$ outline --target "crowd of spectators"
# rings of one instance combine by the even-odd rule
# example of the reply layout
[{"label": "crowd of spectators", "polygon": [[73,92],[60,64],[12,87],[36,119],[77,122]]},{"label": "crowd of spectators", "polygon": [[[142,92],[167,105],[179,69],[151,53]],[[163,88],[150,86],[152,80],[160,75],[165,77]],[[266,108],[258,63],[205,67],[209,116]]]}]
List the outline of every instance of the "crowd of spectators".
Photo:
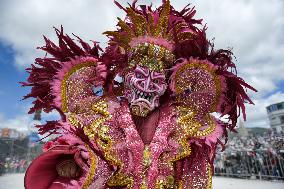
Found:
[{"label": "crowd of spectators", "polygon": [[26,159],[22,159],[15,157],[7,157],[1,160],[0,161],[0,175],[4,174],[19,173],[24,173],[26,170],[29,164],[29,163]]},{"label": "crowd of spectators", "polygon": [[216,154],[215,163],[215,175],[220,175],[234,177],[256,178],[263,179],[284,179],[284,135],[282,134],[265,133],[261,135],[252,135],[250,134],[247,136],[236,135],[232,136],[226,146],[226,150],[222,152]]},{"label": "crowd of spectators", "polygon": [[21,173],[25,172],[31,160],[38,156],[42,151],[41,148],[42,148],[42,144],[41,142],[35,143],[31,143],[27,137],[22,139],[5,138],[1,137],[3,138],[0,138],[0,175],[14,173]]}]

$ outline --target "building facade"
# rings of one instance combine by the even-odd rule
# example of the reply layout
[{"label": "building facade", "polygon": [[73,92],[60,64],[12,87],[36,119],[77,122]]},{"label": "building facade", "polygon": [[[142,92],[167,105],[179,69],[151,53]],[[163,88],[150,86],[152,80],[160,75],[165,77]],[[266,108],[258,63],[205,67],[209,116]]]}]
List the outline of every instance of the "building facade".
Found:
[{"label": "building facade", "polygon": [[267,107],[266,107],[268,115],[270,125],[273,130],[274,131],[278,133],[284,132],[284,102],[280,102],[280,103],[273,104]]}]

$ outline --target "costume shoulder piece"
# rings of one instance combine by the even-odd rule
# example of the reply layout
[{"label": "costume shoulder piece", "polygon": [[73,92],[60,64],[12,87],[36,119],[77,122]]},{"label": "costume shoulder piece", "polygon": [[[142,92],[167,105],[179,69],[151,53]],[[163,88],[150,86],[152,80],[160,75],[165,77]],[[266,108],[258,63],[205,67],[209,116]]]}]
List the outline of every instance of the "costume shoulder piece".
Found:
[{"label": "costume shoulder piece", "polygon": [[34,65],[26,70],[30,73],[30,75],[27,82],[22,82],[22,86],[32,86],[31,93],[25,96],[24,99],[33,97],[34,99],[33,106],[28,113],[33,113],[38,110],[42,110],[48,113],[54,110],[58,111],[61,115],[63,120],[65,120],[65,113],[72,112],[79,112],[83,106],[87,107],[86,103],[86,99],[95,97],[93,90],[94,87],[105,85],[106,75],[106,68],[100,61],[99,52],[100,48],[94,41],[94,46],[92,47],[77,36],[78,41],[81,45],[81,47],[71,38],[63,33],[63,27],[61,30],[55,29],[60,43],[57,45],[45,37],[46,46],[38,48],[47,53],[47,56],[43,58],[37,58]]}]

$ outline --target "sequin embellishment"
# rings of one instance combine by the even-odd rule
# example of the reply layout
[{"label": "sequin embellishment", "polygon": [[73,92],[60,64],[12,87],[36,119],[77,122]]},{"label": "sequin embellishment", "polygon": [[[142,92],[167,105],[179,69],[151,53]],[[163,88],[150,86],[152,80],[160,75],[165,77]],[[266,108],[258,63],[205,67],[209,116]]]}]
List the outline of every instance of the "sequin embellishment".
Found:
[{"label": "sequin embellishment", "polygon": [[64,112],[68,112],[68,103],[67,92],[68,88],[67,86],[67,82],[70,77],[71,76],[76,72],[85,67],[89,67],[93,66],[97,64],[97,62],[83,62],[83,63],[76,65],[69,70],[67,74],[65,74],[61,84],[61,91],[62,107],[62,111]]}]

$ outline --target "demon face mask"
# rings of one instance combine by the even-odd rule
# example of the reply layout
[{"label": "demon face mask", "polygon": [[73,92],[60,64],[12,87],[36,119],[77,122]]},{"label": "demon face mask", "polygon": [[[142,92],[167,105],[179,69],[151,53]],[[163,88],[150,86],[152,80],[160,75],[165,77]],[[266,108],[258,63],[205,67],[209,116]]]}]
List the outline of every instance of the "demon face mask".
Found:
[{"label": "demon face mask", "polygon": [[133,114],[138,116],[145,117],[152,111],[159,106],[159,98],[164,94],[167,87],[166,79],[165,74],[160,72],[152,71],[148,68],[137,65],[134,70],[130,71],[125,77],[125,86],[126,84],[125,96],[130,104],[130,107]]}]

